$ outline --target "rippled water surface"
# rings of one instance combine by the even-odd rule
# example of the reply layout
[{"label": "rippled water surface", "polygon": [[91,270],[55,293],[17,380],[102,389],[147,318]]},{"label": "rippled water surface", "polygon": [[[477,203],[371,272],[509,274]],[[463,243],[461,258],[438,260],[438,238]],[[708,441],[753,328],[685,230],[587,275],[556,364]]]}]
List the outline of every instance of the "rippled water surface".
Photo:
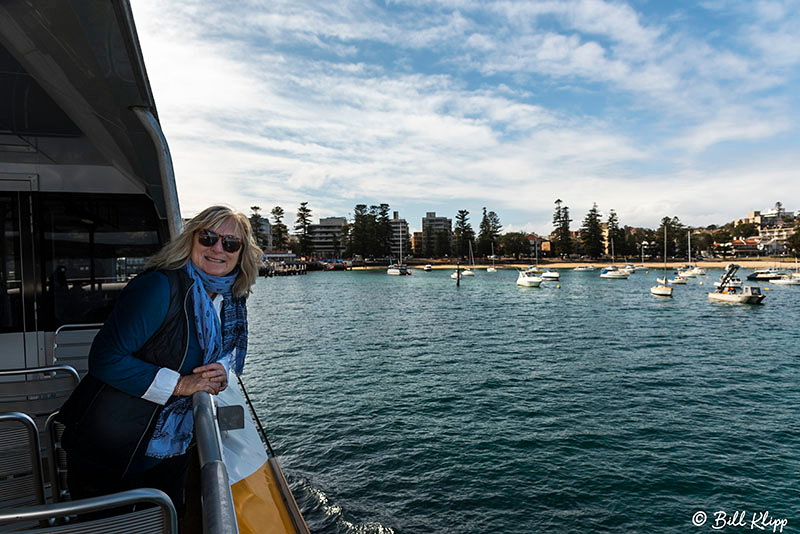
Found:
[{"label": "rippled water surface", "polygon": [[[652,532],[712,532],[713,511],[770,511],[771,516],[789,519],[784,532],[796,532],[800,523],[800,417],[800,350],[798,336],[800,287],[761,285],[770,288],[763,306],[711,304],[706,296],[720,270],[675,290],[672,300],[649,295],[656,273],[637,272],[628,280],[600,280],[598,272],[561,271],[561,281],[537,289],[516,287],[516,271],[481,272],[457,288],[448,271],[416,272],[410,277],[388,277],[383,271],[312,273],[306,276],[259,279],[249,303],[250,341],[244,378],[313,533]],[[691,516],[702,509],[710,518],[704,526],[694,528]],[[746,531],[747,527],[728,527],[724,532]]]}]

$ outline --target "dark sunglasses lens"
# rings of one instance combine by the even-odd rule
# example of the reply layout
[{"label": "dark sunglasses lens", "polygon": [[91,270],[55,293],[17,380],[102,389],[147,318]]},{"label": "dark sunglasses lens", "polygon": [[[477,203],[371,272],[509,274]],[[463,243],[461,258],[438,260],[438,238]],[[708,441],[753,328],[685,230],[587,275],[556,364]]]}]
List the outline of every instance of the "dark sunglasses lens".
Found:
[{"label": "dark sunglasses lens", "polygon": [[209,247],[213,246],[218,241],[219,237],[215,232],[208,230],[203,230],[199,233],[198,240],[202,246]]},{"label": "dark sunglasses lens", "polygon": [[241,240],[235,237],[231,236],[224,236],[222,240],[222,245],[224,250],[229,253],[233,253],[239,250],[242,244]]}]

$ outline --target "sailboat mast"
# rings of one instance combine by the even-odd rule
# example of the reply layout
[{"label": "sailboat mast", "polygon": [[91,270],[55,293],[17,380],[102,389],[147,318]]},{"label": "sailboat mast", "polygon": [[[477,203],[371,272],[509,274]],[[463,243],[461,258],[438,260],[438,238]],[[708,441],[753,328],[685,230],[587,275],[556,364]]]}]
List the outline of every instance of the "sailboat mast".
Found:
[{"label": "sailboat mast", "polygon": [[667,229],[665,224],[664,226],[664,283],[666,286],[667,280],[666,282],[667,266]]}]

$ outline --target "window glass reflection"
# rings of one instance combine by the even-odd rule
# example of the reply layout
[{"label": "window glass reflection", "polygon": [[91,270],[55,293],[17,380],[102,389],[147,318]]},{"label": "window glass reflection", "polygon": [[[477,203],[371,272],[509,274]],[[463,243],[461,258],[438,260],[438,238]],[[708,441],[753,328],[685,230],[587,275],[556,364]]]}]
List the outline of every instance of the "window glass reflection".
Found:
[{"label": "window glass reflection", "polygon": [[64,324],[102,323],[108,316],[119,293],[129,280],[142,271],[147,258],[159,249],[159,224],[151,200],[143,197],[124,195],[97,195],[43,194],[41,203],[42,225],[42,248],[46,281],[46,296],[52,305],[48,306],[51,316],[45,318],[47,330],[53,330]]}]

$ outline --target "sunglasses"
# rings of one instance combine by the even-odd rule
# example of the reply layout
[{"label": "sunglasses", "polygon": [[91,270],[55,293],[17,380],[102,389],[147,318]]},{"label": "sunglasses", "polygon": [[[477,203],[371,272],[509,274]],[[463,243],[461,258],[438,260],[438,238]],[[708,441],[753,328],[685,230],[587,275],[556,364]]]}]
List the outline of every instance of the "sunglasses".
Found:
[{"label": "sunglasses", "polygon": [[205,247],[213,247],[218,242],[221,237],[222,241],[222,247],[225,252],[234,253],[240,249],[242,245],[241,239],[233,235],[225,235],[221,236],[215,232],[208,229],[202,229],[198,235],[198,242]]}]

